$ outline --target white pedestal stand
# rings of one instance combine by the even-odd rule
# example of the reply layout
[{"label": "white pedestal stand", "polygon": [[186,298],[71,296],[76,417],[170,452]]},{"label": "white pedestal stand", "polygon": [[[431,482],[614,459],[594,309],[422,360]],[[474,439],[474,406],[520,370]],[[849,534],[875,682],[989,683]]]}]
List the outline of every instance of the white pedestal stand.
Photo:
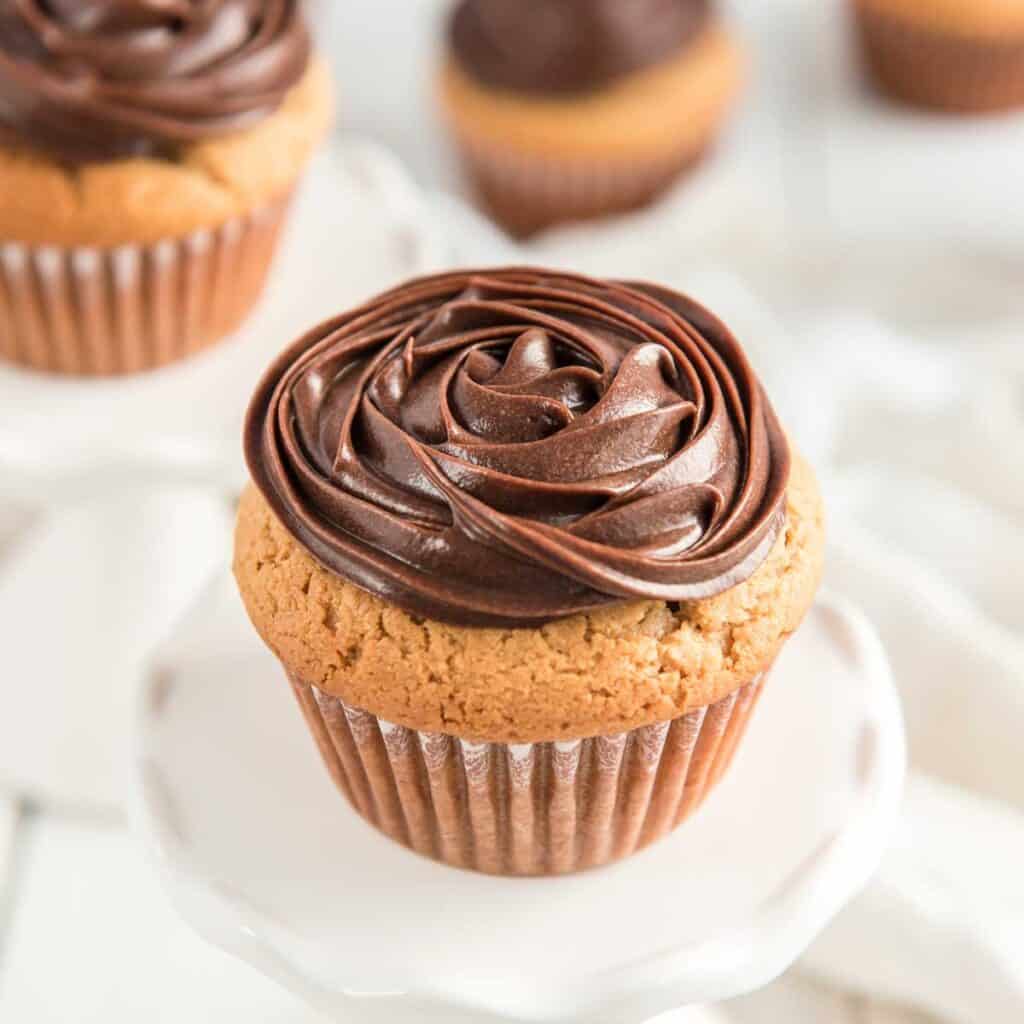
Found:
[{"label": "white pedestal stand", "polygon": [[728,998],[766,983],[787,968],[874,871],[896,818],[905,756],[900,712],[882,648],[861,615],[833,597],[821,600],[783,654],[730,774],[697,817],[663,842],[611,868],[554,880],[497,879],[444,867],[404,850],[365,824],[339,797],[323,769],[279,668],[246,621],[232,583],[225,576],[204,596],[150,665],[139,710],[135,808],[140,828],[154,844],[177,909],[209,940],[245,959],[340,1021],[532,1021],[637,1024],[674,1007]]}]

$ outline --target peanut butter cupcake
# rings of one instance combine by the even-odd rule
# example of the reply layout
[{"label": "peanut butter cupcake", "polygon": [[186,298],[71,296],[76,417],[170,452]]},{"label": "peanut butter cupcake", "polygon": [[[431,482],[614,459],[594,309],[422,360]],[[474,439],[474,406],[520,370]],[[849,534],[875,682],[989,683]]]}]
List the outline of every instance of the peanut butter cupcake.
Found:
[{"label": "peanut butter cupcake", "polygon": [[488,211],[511,232],[524,236],[557,222],[588,219],[643,206],[660,194],[710,149],[740,86],[742,63],[736,43],[712,12],[710,0],[647,0],[626,4],[612,0],[460,0],[450,23],[448,55],[440,76],[441,101],[471,181]]},{"label": "peanut butter cupcake", "polygon": [[1012,0],[852,0],[868,69],[881,91],[901,102],[945,112],[976,113],[1004,111],[1024,106],[1024,3]]},{"label": "peanut butter cupcake", "polygon": [[240,502],[233,567],[248,615],[283,667],[329,772],[358,813],[401,844],[449,864],[504,875],[558,874],[606,864],[665,836],[696,809],[728,768],[782,645],[803,619],[819,582],[823,548],[822,506],[813,474],[794,452],[736,339],[712,314],[684,296],[654,286],[593,280],[554,271],[509,269],[448,274],[409,282],[311,331],[281,355],[260,383],[248,412],[244,445],[253,483]]},{"label": "peanut butter cupcake", "polygon": [[212,0],[200,4],[179,0],[0,0],[0,357],[26,367],[78,375],[117,374],[163,366],[214,342],[240,325],[261,292],[292,191],[330,119],[330,86],[324,67],[314,58],[298,0]]}]

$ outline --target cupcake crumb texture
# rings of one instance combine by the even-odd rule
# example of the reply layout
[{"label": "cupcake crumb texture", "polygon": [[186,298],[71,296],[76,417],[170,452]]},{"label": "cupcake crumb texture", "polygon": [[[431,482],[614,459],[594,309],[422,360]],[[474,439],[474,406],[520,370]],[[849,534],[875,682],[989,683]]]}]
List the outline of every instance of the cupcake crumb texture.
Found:
[{"label": "cupcake crumb texture", "polygon": [[143,157],[71,166],[25,148],[0,148],[0,193],[18,198],[16,202],[0,202],[0,236],[8,241],[59,246],[85,245],[99,247],[156,242],[220,224],[276,200],[290,191],[328,127],[332,111],[330,75],[323,59],[314,59],[305,75],[278,110],[253,127],[219,138],[184,146],[174,156],[163,158]]},{"label": "cupcake crumb texture", "polygon": [[749,580],[711,599],[679,605],[656,600],[626,603],[529,629],[460,627],[415,617],[326,571],[285,531],[254,486],[243,494],[237,522],[234,569],[248,613],[259,633],[295,678],[387,720],[415,729],[444,732],[491,742],[530,742],[610,734],[675,718],[727,696],[770,667],[783,641],[799,624],[811,602],[821,576],[824,542],[823,506],[812,470],[797,456],[788,492],[786,527],[768,559]]}]

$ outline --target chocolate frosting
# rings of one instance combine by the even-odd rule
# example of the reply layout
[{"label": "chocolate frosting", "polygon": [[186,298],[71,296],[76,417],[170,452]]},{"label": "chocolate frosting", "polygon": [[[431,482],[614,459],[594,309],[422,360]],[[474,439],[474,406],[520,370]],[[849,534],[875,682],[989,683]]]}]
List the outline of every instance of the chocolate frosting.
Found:
[{"label": "chocolate frosting", "polygon": [[787,440],[735,337],[712,314],[682,295],[648,285],[608,282],[534,268],[452,273],[413,281],[315,329],[282,354],[262,379],[247,413],[244,450],[253,479],[284,526],[326,569],[415,614],[467,625],[525,626],[631,599],[692,600],[714,595],[748,578],[766,557],[782,528],[790,459]]},{"label": "chocolate frosting", "polygon": [[310,55],[310,39],[300,10],[301,0],[0,0],[0,136],[5,142],[30,145],[72,162],[172,152],[176,147],[247,127],[274,110],[303,74]]},{"label": "chocolate frosting", "polygon": [[598,89],[617,78],[658,63],[680,50],[703,29],[710,16],[710,0],[462,0],[450,21],[450,47],[460,65],[476,79],[491,87],[544,94],[582,93]]}]

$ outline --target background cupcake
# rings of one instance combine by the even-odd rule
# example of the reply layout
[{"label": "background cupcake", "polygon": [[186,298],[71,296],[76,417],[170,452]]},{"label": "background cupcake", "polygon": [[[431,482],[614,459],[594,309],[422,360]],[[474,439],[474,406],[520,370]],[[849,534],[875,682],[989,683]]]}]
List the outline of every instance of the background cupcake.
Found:
[{"label": "background cupcake", "polygon": [[713,14],[709,0],[653,0],[628,4],[599,0],[461,0],[450,21],[449,52],[439,81],[441,100],[471,181],[487,209],[508,229],[523,236],[555,222],[585,219],[642,206],[662,192],[686,169],[697,163],[712,145],[741,82],[741,60],[737,46]]},{"label": "background cupcake", "polygon": [[332,776],[359,812],[389,835],[429,857],[498,874],[548,874],[595,866],[629,854],[670,831],[699,805],[731,760],[777,653],[804,615],[817,585],[822,561],[822,509],[813,476],[789,445],[736,340],[720,322],[689,299],[651,286],[630,286],[544,271],[507,270],[452,274],[414,281],[310,332],[274,363],[253,398],[246,426],[246,454],[254,482],[241,501],[235,548],[235,574],[253,624],[282,662]]},{"label": "background cupcake", "polygon": [[44,3],[0,4],[0,356],[28,367],[77,374],[116,374],[164,365],[208,345],[238,326],[260,294],[292,190],[329,121],[330,89],[325,69],[313,58],[299,0],[218,0],[202,4],[171,4],[149,0],[112,4],[98,0]]},{"label": "background cupcake", "polygon": [[903,102],[949,112],[993,112],[1024,106],[1024,4],[1011,0],[854,0],[854,9],[868,69],[879,87],[890,96]]}]

